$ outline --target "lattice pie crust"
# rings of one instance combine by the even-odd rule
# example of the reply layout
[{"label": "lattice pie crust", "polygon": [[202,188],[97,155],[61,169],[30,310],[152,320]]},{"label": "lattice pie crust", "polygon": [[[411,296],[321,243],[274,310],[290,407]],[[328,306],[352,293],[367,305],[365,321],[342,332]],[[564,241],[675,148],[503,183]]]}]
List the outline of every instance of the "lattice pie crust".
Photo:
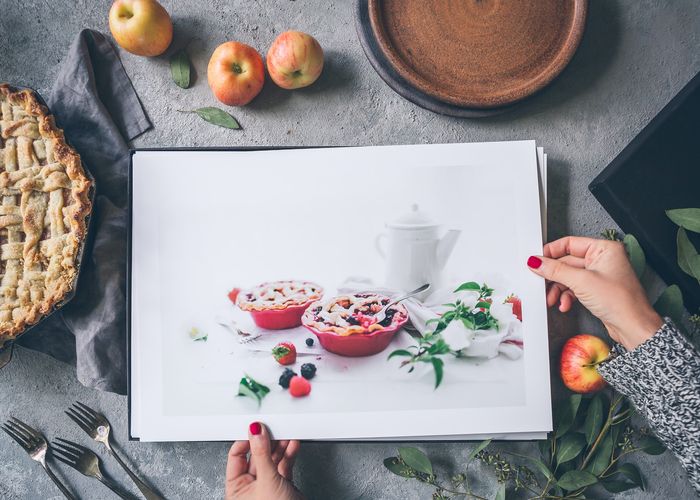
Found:
[{"label": "lattice pie crust", "polygon": [[91,184],[84,172],[79,155],[65,142],[63,132],[56,127],[53,117],[30,90],[13,91],[7,84],[0,84],[0,346],[6,340],[14,337],[45,315],[71,291],[77,271],[77,257],[86,232],[86,220],[91,208],[88,193]]}]

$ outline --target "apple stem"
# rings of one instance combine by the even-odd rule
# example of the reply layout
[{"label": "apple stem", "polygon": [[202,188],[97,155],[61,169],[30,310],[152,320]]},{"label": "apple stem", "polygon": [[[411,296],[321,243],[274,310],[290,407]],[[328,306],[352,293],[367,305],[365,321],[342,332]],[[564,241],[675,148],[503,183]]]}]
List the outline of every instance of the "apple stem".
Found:
[{"label": "apple stem", "polygon": [[234,62],[232,65],[232,68],[235,73],[240,74],[244,72],[239,64]]}]

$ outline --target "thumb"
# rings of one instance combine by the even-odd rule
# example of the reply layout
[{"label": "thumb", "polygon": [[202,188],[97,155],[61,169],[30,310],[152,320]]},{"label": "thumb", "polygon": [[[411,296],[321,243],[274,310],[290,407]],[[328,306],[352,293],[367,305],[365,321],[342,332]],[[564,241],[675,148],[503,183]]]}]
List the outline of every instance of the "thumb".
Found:
[{"label": "thumb", "polygon": [[276,475],[276,469],[271,456],[271,448],[270,435],[266,426],[259,422],[250,423],[249,430],[250,454],[255,463],[256,473],[257,476],[270,477]]},{"label": "thumb", "polygon": [[562,261],[557,259],[553,259],[541,256],[532,256],[527,259],[527,264],[531,271],[549,281],[559,283],[570,289],[575,290],[577,284],[585,270],[569,265]]}]

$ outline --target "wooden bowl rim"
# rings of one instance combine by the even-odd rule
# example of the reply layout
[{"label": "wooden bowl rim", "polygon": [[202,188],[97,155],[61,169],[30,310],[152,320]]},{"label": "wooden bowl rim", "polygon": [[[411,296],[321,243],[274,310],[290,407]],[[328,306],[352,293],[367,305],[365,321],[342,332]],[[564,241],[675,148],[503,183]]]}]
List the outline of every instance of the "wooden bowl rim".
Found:
[{"label": "wooden bowl rim", "polygon": [[552,82],[564,69],[570,62],[578,48],[584,32],[588,6],[588,0],[574,0],[573,22],[561,49],[545,70],[537,75],[527,83],[501,95],[479,98],[475,98],[460,94],[449,92],[427,80],[413,70],[396,51],[387,34],[382,20],[381,9],[382,0],[367,0],[371,27],[379,48],[397,73],[415,88],[435,98],[447,103],[462,107],[485,109],[501,107],[521,101],[542,89]]}]

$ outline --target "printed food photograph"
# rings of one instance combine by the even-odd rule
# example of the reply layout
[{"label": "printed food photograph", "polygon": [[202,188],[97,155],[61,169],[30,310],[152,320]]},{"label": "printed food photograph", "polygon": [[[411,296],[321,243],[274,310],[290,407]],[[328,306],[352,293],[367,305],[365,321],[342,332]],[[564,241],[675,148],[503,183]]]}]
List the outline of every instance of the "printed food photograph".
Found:
[{"label": "printed food photograph", "polygon": [[[527,407],[527,376],[541,378],[535,367],[527,374],[524,363],[529,342],[542,342],[544,332],[531,326],[543,318],[541,307],[528,319],[527,292],[542,300],[522,263],[527,239],[538,242],[540,205],[539,186],[527,172],[538,172],[534,142],[515,143],[501,165],[488,152],[494,147],[444,146],[382,148],[380,152],[364,148],[246,153],[136,152],[134,158],[133,324],[132,339],[150,347],[137,348],[136,358],[162,363],[161,411],[163,418],[335,413],[347,418],[362,418],[363,413],[427,410]],[[187,241],[159,221],[178,206],[184,188],[195,206],[178,217],[189,228]],[[200,165],[199,172],[217,172],[227,165],[227,176],[217,185],[176,175],[187,160]],[[139,196],[165,167],[172,173],[155,201]],[[359,189],[348,183],[346,164],[352,164],[357,176],[372,171],[372,186]],[[523,232],[526,226],[534,226],[531,237],[512,240],[504,236]],[[480,162],[495,163],[487,175],[474,176]],[[157,385],[148,367],[136,380]],[[246,187],[265,183],[263,193]],[[158,309],[148,308],[151,298],[159,301]],[[255,158],[256,169],[249,168],[247,158]],[[158,333],[146,326],[151,316]],[[524,205],[534,217],[517,212]]]}]

